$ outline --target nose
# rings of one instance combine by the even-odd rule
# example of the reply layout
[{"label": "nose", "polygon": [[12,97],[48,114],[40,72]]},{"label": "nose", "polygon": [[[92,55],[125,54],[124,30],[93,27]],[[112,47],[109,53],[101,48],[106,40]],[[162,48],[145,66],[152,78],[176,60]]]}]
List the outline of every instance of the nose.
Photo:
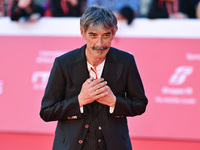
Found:
[{"label": "nose", "polygon": [[103,42],[102,37],[99,37],[97,43],[98,46],[101,47],[104,45]]}]

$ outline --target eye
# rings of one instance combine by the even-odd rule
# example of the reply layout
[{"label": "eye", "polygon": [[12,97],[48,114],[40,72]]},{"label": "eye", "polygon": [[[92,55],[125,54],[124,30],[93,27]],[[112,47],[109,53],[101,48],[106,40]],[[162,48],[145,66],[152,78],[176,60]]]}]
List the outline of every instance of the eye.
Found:
[{"label": "eye", "polygon": [[111,36],[109,35],[111,34],[105,34],[104,37],[106,37],[106,38]]},{"label": "eye", "polygon": [[95,37],[98,35],[94,34],[90,34],[90,37],[94,38]]}]

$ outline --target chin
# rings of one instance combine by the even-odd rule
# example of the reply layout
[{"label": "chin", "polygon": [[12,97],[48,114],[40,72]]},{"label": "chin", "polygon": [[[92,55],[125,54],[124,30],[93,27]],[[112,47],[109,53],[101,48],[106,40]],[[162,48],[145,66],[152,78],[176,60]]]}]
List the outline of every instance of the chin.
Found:
[{"label": "chin", "polygon": [[107,53],[100,51],[102,52],[96,52],[95,56],[97,57],[95,58],[100,58],[98,59],[103,58],[105,57]]},{"label": "chin", "polygon": [[99,55],[101,55],[105,52],[99,51],[97,51],[98,56]]}]

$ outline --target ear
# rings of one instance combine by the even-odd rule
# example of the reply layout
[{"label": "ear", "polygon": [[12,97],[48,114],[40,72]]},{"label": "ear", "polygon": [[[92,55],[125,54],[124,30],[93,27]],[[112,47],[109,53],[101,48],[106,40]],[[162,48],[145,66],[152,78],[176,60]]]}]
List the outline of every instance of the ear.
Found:
[{"label": "ear", "polygon": [[81,29],[80,28],[81,35],[84,40],[86,40],[85,32]]}]

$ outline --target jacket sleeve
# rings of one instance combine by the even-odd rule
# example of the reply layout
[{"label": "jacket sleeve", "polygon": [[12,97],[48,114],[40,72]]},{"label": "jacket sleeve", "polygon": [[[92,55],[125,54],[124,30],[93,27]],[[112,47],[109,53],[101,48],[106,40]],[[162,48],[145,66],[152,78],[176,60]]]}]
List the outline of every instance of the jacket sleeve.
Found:
[{"label": "jacket sleeve", "polygon": [[66,95],[65,97],[67,83],[66,79],[63,73],[62,68],[60,64],[58,59],[56,58],[52,69],[50,75],[47,86],[46,87],[44,96],[42,100],[42,103],[40,113],[41,118],[45,121],[54,121],[61,120],[74,119],[78,119],[82,118],[82,114],[81,114],[79,105],[78,100],[78,95],[75,96],[70,98],[65,99]]},{"label": "jacket sleeve", "polygon": [[111,115],[113,117],[118,118],[122,118],[128,116],[134,116],[143,114],[145,112],[148,101],[144,91],[143,85],[137,68],[134,58],[132,57],[129,68],[127,76],[126,85],[126,90],[125,97],[120,96],[116,96],[116,103],[114,111]]}]

